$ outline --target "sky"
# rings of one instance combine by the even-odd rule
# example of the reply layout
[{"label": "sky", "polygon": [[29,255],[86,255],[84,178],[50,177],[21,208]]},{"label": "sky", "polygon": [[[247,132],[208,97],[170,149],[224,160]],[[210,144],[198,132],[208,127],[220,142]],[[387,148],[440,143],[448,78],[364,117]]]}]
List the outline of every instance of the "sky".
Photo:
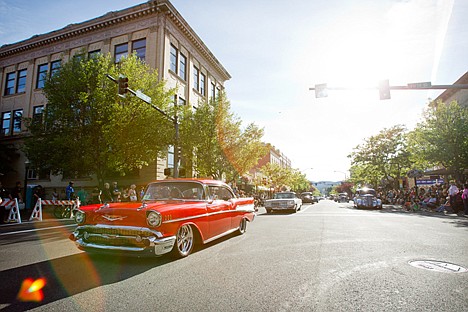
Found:
[{"label": "sky", "polygon": [[[300,170],[312,181],[337,181],[349,177],[350,160],[347,156],[367,138],[397,124],[405,125],[410,131],[422,118],[422,113],[430,98],[434,99],[443,91],[391,90],[391,100],[380,100],[378,90],[364,88],[377,86],[379,80],[388,79],[391,86],[401,86],[417,82],[430,82],[434,85],[452,84],[468,70],[468,0],[286,0],[172,0],[171,2],[232,76],[225,85],[232,111],[243,121],[243,125],[254,123],[265,130],[263,141],[271,143],[292,161],[292,167]],[[12,43],[61,28],[69,24],[81,22],[144,2],[127,0],[36,1],[16,0],[0,0],[0,45]],[[355,88],[350,90],[329,90],[327,98],[315,98],[315,92],[309,88],[325,83],[330,87],[344,87]]]}]

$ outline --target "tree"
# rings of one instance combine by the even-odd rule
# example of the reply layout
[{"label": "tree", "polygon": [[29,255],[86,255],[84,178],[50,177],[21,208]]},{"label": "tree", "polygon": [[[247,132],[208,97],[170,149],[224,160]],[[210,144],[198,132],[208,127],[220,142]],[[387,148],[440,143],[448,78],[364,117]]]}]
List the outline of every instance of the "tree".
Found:
[{"label": "tree", "polygon": [[183,155],[187,161],[200,176],[206,176],[221,179],[225,178],[229,181],[235,180],[250,170],[266,152],[261,140],[263,133],[263,129],[259,129],[255,124],[250,124],[242,131],[240,119],[230,112],[230,104],[225,95],[222,91],[216,99],[208,102],[200,102],[196,109],[192,110],[188,108],[184,110],[181,121],[181,140]]},{"label": "tree", "polygon": [[297,169],[289,169],[291,170],[290,179],[288,183],[291,187],[291,189],[297,192],[300,192],[311,191],[314,189],[309,180],[307,180],[306,176]]},{"label": "tree", "polygon": [[439,101],[430,103],[424,113],[425,118],[410,134],[410,146],[415,159],[425,169],[432,164],[442,166],[448,169],[449,172],[452,172],[457,180],[461,179],[464,169],[468,169],[468,107],[459,105],[457,101],[453,101],[449,103],[444,103]]},{"label": "tree", "polygon": [[348,196],[352,197],[353,192],[354,184],[349,182],[342,182],[340,185],[336,185],[334,188],[335,193],[347,193],[348,195]]},{"label": "tree", "polygon": [[158,73],[132,54],[115,65],[110,55],[101,55],[97,58],[75,57],[66,63],[46,81],[43,91],[47,101],[42,120],[28,119],[27,124],[31,136],[25,140],[24,150],[28,158],[36,168],[49,168],[54,174],[65,173],[82,176],[95,174],[101,184],[105,177],[115,172],[124,175],[133,169],[142,167],[154,161],[173,142],[174,132],[172,124],[161,114],[137,98],[129,94],[124,98],[117,96],[117,85],[106,77],[107,73],[116,78],[121,74],[127,76],[132,89],[139,89],[152,98],[153,104],[165,110],[172,99],[173,90],[165,90],[164,82],[158,80]]},{"label": "tree", "polygon": [[362,186],[368,184],[375,186],[387,183],[389,187],[398,187],[397,182],[411,168],[410,155],[407,149],[406,130],[402,125],[397,125],[388,129],[384,128],[379,134],[365,139],[364,143],[355,147],[353,152],[349,156],[351,159],[351,182]]},{"label": "tree", "polygon": [[293,190],[297,192],[312,191],[316,190],[310,185],[310,181],[307,180],[305,175],[301,173],[298,169],[294,169],[287,167],[283,167],[275,163],[268,163],[260,169],[264,176],[268,177],[270,182],[270,186],[274,187],[276,191],[284,190],[289,189]]}]

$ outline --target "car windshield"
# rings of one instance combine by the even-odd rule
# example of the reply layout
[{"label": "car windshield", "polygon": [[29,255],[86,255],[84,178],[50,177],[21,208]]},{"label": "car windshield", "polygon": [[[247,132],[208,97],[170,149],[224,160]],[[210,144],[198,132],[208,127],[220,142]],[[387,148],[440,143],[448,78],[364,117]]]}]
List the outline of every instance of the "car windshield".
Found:
[{"label": "car windshield", "polygon": [[295,194],[293,193],[277,193],[275,194],[274,195],[274,199],[291,199],[295,198]]},{"label": "car windshield", "polygon": [[371,195],[375,196],[376,194],[375,190],[371,189],[362,189],[359,191],[359,195]]},{"label": "car windshield", "polygon": [[146,190],[143,200],[167,200],[171,199],[184,200],[201,200],[205,199],[205,194],[202,185],[198,183],[194,182],[172,182],[163,182],[153,183],[149,184]]}]

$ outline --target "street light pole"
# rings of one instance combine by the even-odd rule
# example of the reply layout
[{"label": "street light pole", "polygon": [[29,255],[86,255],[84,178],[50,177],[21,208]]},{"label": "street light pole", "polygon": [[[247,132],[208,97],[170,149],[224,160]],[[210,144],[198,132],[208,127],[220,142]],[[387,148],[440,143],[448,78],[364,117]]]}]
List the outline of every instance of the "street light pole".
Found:
[{"label": "street light pole", "polygon": [[174,142],[175,140],[174,149],[174,171],[173,176],[174,178],[178,178],[179,174],[179,169],[178,171],[179,163],[179,126],[177,113],[176,113],[173,120],[175,131],[175,135]]},{"label": "street light pole", "polygon": [[344,179],[343,183],[344,182],[347,180],[347,176],[346,172],[338,171],[333,171],[336,173],[340,173],[344,174],[345,179]]}]

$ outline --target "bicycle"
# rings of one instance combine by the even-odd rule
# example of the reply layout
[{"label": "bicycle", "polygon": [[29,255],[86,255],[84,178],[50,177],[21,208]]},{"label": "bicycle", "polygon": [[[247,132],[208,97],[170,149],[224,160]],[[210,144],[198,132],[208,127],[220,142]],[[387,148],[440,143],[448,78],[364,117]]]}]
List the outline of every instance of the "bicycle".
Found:
[{"label": "bicycle", "polygon": [[67,205],[68,206],[62,205],[58,206],[57,205],[54,209],[54,216],[59,219],[71,218],[73,214],[72,215],[73,206]]}]

